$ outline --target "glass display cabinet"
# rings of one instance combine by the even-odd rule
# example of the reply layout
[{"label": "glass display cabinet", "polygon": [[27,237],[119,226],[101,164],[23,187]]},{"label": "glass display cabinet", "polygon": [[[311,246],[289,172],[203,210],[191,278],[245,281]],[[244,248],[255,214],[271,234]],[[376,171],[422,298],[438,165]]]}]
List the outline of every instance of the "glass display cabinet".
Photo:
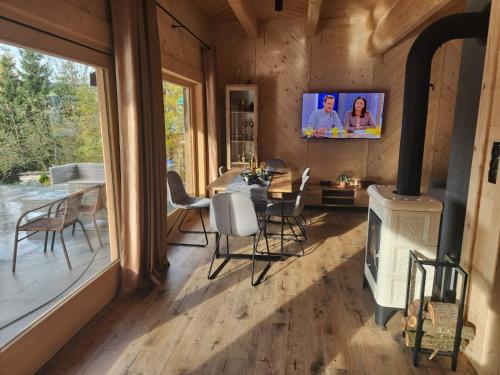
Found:
[{"label": "glass display cabinet", "polygon": [[258,89],[257,85],[248,84],[246,85],[226,85],[226,133],[227,155],[227,166],[229,169],[235,167],[241,167],[248,165],[253,155],[258,162],[257,150],[258,128]]}]

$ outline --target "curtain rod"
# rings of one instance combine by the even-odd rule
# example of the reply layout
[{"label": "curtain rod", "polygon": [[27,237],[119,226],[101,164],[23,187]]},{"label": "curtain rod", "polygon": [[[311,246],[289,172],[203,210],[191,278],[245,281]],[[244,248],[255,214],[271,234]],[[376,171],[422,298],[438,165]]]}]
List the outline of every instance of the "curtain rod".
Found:
[{"label": "curtain rod", "polygon": [[199,37],[195,34],[185,25],[180,21],[171,13],[166,9],[157,1],[156,0],[156,5],[165,13],[169,16],[176,22],[179,24],[177,25],[172,25],[172,28],[176,28],[179,27],[183,28],[187,31],[203,45],[206,49],[210,49],[210,46],[206,43]]},{"label": "curtain rod", "polygon": [[0,19],[13,23],[18,25],[47,35],[79,46],[93,51],[113,57],[113,53],[107,52],[84,44],[57,34],[50,32],[22,22],[0,15]]}]

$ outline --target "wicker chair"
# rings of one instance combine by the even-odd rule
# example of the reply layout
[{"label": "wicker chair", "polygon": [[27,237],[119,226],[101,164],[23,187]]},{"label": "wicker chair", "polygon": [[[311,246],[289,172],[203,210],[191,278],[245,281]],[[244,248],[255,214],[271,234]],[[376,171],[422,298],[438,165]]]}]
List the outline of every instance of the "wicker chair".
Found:
[{"label": "wicker chair", "polygon": [[[96,230],[100,246],[102,247],[103,243],[100,231],[97,224],[96,217],[97,213],[102,209],[106,208],[106,184],[100,184],[92,188],[85,190],[85,193],[89,193],[95,190],[99,190],[97,192],[96,199],[94,204],[81,204],[79,208],[79,216],[86,215],[92,217],[95,229]],[[76,226],[76,221],[73,225],[72,235],[74,235],[75,230]]]},{"label": "wicker chair", "polygon": [[[65,198],[28,211],[22,214],[18,220],[16,226],[15,238],[13,256],[12,272],[15,272],[16,266],[17,253],[18,243],[23,240],[38,232],[46,232],[44,244],[44,253],[47,249],[48,232],[53,232],[51,249],[53,250],[55,232],[59,232],[62,246],[69,270],[72,268],[68,255],[66,246],[63,235],[63,230],[75,223],[79,223],[84,233],[91,252],[94,252],[85,228],[79,219],[79,210],[84,192],[82,192],[72,194]],[[48,212],[32,219],[23,224],[21,224],[28,214],[35,211],[38,211],[43,208],[47,208]],[[19,240],[19,231],[25,231],[32,232]],[[57,205],[55,217],[50,216],[54,205]]]}]

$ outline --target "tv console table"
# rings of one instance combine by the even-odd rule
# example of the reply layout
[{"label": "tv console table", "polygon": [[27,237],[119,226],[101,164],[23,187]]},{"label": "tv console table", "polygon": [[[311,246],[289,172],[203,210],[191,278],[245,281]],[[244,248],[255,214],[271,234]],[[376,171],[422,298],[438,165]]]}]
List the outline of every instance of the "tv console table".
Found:
[{"label": "tv console table", "polygon": [[365,187],[348,185],[343,188],[337,185],[325,186],[317,184],[310,184],[307,189],[308,193],[306,197],[306,205],[311,206],[334,207],[368,207],[368,195]]}]

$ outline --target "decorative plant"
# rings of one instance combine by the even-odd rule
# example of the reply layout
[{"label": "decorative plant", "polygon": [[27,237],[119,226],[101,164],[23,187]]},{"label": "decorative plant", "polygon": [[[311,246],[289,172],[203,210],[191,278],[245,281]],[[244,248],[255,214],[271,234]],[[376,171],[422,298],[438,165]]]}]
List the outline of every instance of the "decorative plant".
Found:
[{"label": "decorative plant", "polygon": [[344,174],[340,175],[339,175],[336,180],[337,183],[341,183],[343,182],[345,184],[349,183],[349,182],[351,178],[348,176]]}]

